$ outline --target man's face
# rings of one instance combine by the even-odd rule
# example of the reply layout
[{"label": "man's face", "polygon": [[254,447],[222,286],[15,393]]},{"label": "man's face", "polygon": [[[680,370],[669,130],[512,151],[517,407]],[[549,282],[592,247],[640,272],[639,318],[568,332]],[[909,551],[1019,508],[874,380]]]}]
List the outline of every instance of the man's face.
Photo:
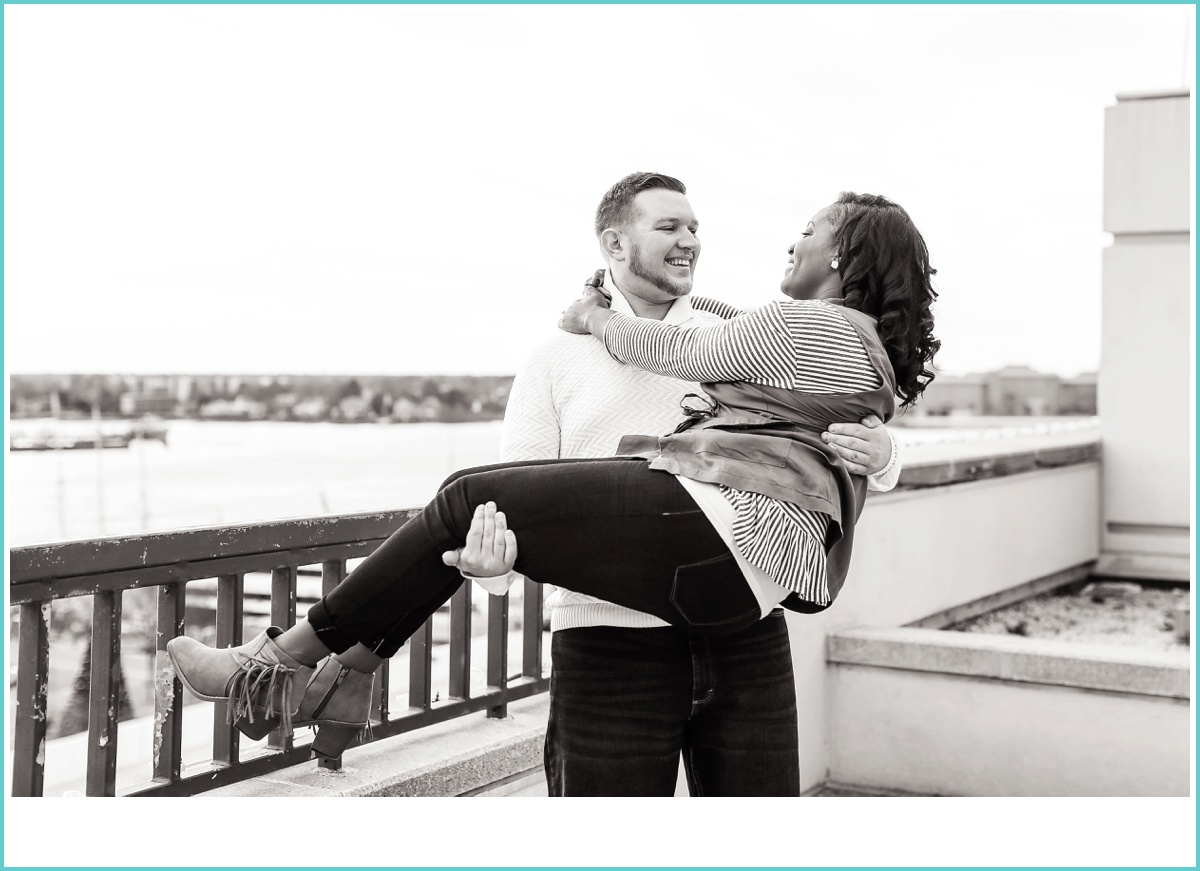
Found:
[{"label": "man's face", "polygon": [[653,303],[666,302],[686,295],[691,291],[695,269],[700,251],[700,242],[697,236],[698,222],[685,196],[675,191],[652,189],[638,193],[633,202],[634,217],[625,231],[629,242],[628,272],[642,280],[634,287],[622,287]]}]

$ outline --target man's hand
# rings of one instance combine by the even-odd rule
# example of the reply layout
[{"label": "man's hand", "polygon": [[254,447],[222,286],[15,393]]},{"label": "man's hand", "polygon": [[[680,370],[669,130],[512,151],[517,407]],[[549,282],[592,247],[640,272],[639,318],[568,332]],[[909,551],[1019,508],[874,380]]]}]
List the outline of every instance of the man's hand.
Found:
[{"label": "man's hand", "polygon": [[464,547],[442,553],[443,562],[449,566],[456,566],[463,574],[478,578],[490,578],[507,575],[512,569],[517,557],[517,542],[515,533],[507,528],[504,512],[498,511],[494,502],[489,502],[476,508]]},{"label": "man's hand", "polygon": [[570,333],[583,334],[595,333],[595,320],[597,312],[606,312],[609,307],[609,300],[599,289],[586,284],[583,294],[564,311],[558,323],[559,328]]},{"label": "man's hand", "polygon": [[881,421],[876,415],[868,415],[860,424],[846,423],[836,423],[829,426],[828,431],[821,434],[822,440],[829,444],[843,460],[848,470],[853,474],[866,475],[874,474],[882,470],[890,460],[892,451],[891,439]]}]

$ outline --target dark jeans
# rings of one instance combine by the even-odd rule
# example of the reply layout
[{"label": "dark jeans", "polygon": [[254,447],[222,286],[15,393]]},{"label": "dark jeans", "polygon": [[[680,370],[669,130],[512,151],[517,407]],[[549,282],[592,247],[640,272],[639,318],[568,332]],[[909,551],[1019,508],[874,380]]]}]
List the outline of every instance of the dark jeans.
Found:
[{"label": "dark jeans", "polygon": [[698,635],[672,627],[645,629],[595,627],[561,630],[553,634],[550,715],[545,747],[545,765],[550,796],[673,796],[681,751],[692,796],[795,796],[800,793],[796,698],[788,633],[782,612],[777,611],[749,627],[735,633]]},{"label": "dark jeans", "polygon": [[463,544],[476,506],[494,500],[517,535],[519,554],[515,569],[537,582],[571,577],[571,589],[659,617],[668,623],[700,633],[734,632],[760,620],[758,603],[729,550],[693,500],[672,475],[651,469],[643,458],[612,458],[600,460],[558,460],[496,465],[467,470],[449,478],[432,502],[371,554],[342,583],[310,609],[307,618],[323,643],[336,653],[362,642],[385,658],[392,655],[464,582],[456,569],[443,565],[440,554]]}]

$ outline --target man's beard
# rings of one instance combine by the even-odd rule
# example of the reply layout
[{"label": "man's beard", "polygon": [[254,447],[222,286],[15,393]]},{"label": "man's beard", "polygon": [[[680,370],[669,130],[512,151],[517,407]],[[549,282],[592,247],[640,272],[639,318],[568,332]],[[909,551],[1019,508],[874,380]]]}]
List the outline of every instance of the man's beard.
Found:
[{"label": "man's beard", "polygon": [[631,247],[629,271],[634,275],[648,282],[660,290],[675,297],[682,297],[687,295],[691,289],[690,283],[679,282],[662,273],[656,274],[649,270],[642,261],[640,247],[635,244]]}]

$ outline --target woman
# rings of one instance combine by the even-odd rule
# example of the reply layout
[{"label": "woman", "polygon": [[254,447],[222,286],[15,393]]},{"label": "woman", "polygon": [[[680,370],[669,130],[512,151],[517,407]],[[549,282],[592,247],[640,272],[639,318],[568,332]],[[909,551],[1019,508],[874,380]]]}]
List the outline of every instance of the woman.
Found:
[{"label": "woman", "polygon": [[571,576],[574,589],[699,632],[728,632],[749,626],[778,604],[807,613],[828,608],[843,583],[865,487],[818,437],[830,422],[874,415],[890,420],[897,395],[909,406],[933,377],[927,365],[940,345],[932,334],[930,267],[925,243],[904,209],[880,196],[847,194],[818,213],[793,248],[781,288],[788,298],[720,324],[686,331],[658,322],[613,314],[600,293],[591,289],[565,312],[559,327],[600,339],[615,358],[666,375],[703,383],[708,397],[672,435],[623,444],[622,454],[651,448],[648,456],[509,464],[468,470],[449,479],[429,506],[387,540],[289,631],[270,628],[242,648],[215,651],[183,636],[167,645],[178,676],[192,693],[210,700],[229,699],[232,722],[253,738],[279,726],[320,725],[312,750],[320,756],[337,757],[368,719],[373,673],[463,582],[442,558],[501,503],[510,528],[499,531],[495,565],[512,566],[518,532],[523,546],[514,568],[532,579]]}]

